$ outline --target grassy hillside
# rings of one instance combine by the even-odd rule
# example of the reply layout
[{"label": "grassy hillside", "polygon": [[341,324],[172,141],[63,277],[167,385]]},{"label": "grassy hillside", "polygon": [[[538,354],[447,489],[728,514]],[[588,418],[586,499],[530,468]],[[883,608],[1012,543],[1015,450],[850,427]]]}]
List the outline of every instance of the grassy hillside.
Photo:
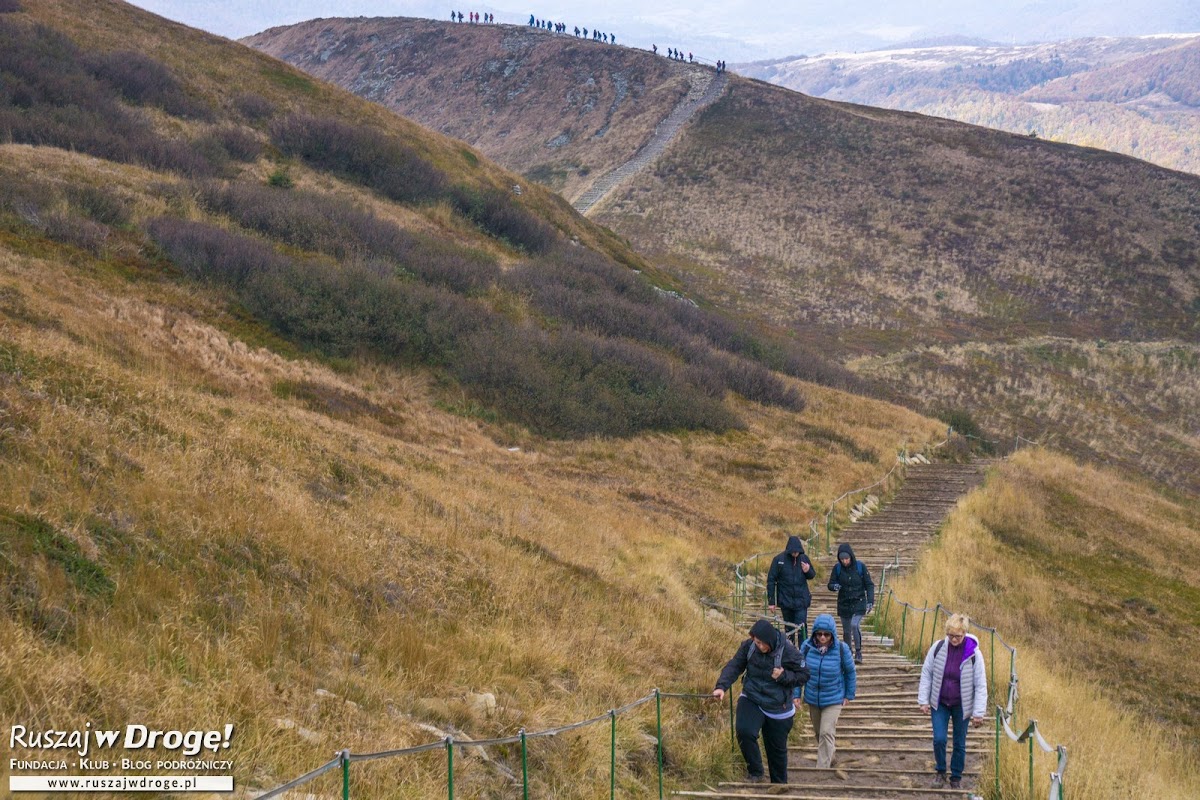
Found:
[{"label": "grassy hillside", "polygon": [[1143,474],[1195,496],[1200,490],[1200,444],[1195,437],[1200,420],[1199,351],[1195,344],[1177,341],[1164,343],[1078,341],[1050,336],[1011,343],[987,343],[926,347],[887,356],[861,358],[853,363],[855,370],[904,394],[912,386],[921,386],[926,412],[935,414],[952,409],[976,409],[976,423],[991,432],[1033,432],[1046,444],[1085,460]]},{"label": "grassy hillside", "polygon": [[[1148,352],[1190,351],[1196,339],[1199,263],[1193,245],[1200,227],[1200,180],[1099,151],[1081,149],[915,116],[833,104],[762,86],[735,81],[726,96],[707,111],[650,174],[639,176],[595,216],[628,236],[651,257],[674,266],[690,288],[749,313],[758,313],[842,352],[884,354],[885,367],[869,370],[929,413],[958,408],[1008,434],[1056,438],[1066,449],[1104,461],[1117,452],[1122,462],[1179,488],[1194,488],[1195,440],[1177,416],[1140,401],[1137,390],[1118,409],[1079,401],[1095,394],[1086,364],[1056,356],[1008,359],[1003,353],[1037,351],[1045,335],[1075,340],[1068,349],[1086,350],[1114,340],[1145,343]],[[1184,376],[1170,359],[1148,358],[1123,385],[1174,386]],[[1131,437],[1113,438],[1113,417],[1131,413]],[[940,348],[972,355],[931,361],[926,356]],[[1141,447],[1151,441],[1169,445],[1168,452]]]},{"label": "grassy hillside", "polygon": [[[799,411],[805,399],[769,371],[852,384],[853,378],[792,344],[681,300],[661,284],[671,285],[611,233],[582,220],[558,197],[534,186],[520,192],[520,179],[486,162],[460,143],[444,139],[241,46],[210,37],[183,47],[148,41],[140,51],[106,50],[105,30],[116,44],[124,7],[101,4],[84,39],[97,42],[88,50],[70,37],[77,18],[56,17],[62,6],[29,4],[30,12],[4,15],[4,66],[13,77],[0,123],[14,142],[74,148],[113,162],[137,165],[172,176],[149,185],[138,209],[118,196],[104,196],[100,180],[81,185],[11,171],[0,202],[17,224],[102,253],[109,234],[152,247],[186,278],[221,287],[232,302],[299,349],[335,359],[359,355],[430,367],[483,411],[559,437],[683,428],[724,431],[742,424],[721,402],[727,391]],[[219,77],[237,68],[243,78],[223,84]]]},{"label": "grassy hillside", "polygon": [[[7,234],[0,259],[0,447],[4,654],[0,661],[0,712],[8,719],[122,724],[135,718],[159,726],[235,725],[238,783],[264,787],[324,761],[333,746],[363,751],[428,741],[420,722],[481,737],[580,719],[640,695],[649,688],[704,689],[733,639],[728,630],[703,624],[695,599],[725,589],[728,565],[744,553],[771,547],[839,489],[880,473],[898,446],[935,436],[939,426],[892,407],[811,387],[805,415],[739,403],[747,427],[738,432],[557,443],[495,426],[445,411],[427,372],[353,360],[331,367],[253,345],[273,336],[250,320],[233,336],[220,295],[128,269],[118,261],[45,239]],[[591,797],[605,774],[604,742],[566,739],[535,755],[536,784],[560,797]],[[725,742],[720,724],[712,737],[688,734],[688,715],[671,710],[673,774],[707,772]],[[83,174],[99,170],[118,185],[146,180],[136,167],[116,167],[81,156],[6,146],[2,157]],[[436,758],[415,774],[398,764],[362,770],[367,788],[398,780],[416,796],[429,796],[438,779]],[[502,710],[489,719],[463,700],[472,691],[495,692]],[[622,784],[634,791],[650,774],[632,754],[622,767]],[[468,758],[462,784],[502,781]]]},{"label": "grassy hillside", "polygon": [[690,280],[709,292],[720,290],[741,307],[756,307],[793,326],[823,325],[849,348],[896,349],[914,341],[1010,338],[1034,332],[1112,338],[1197,337],[1197,322],[1192,303],[1200,289],[1200,263],[1192,245],[1200,218],[1200,180],[1103,152],[1063,146],[928,118],[829,103],[760,84],[734,80],[726,96],[705,111],[682,141],[606,206],[598,216],[654,255],[670,253],[689,257],[706,267]]},{"label": "grassy hillside", "polygon": [[[899,597],[921,604],[926,599],[969,614],[978,624],[997,627],[1004,639],[1016,646],[1021,700],[1014,726],[1035,718],[1050,744],[1066,744],[1070,759],[1065,789],[1070,795],[1092,798],[1187,798],[1200,793],[1200,720],[1193,711],[1200,705],[1200,683],[1193,666],[1200,653],[1194,621],[1200,617],[1200,561],[1200,509],[1194,500],[1166,496],[1148,484],[1123,479],[1110,471],[1080,466],[1059,455],[1034,448],[1001,465],[982,490],[971,495],[948,520],[937,543],[911,575],[894,584]],[[1006,772],[1020,786],[1029,764],[1025,747],[1005,744]],[[1037,773],[1054,767],[1039,757]]]},{"label": "grassy hillside", "polygon": [[[930,441],[942,425],[895,407],[792,378],[819,364],[788,344],[670,295],[667,282],[617,237],[574,214],[560,198],[521,182],[473,151],[241,46],[166,23],[123,3],[25,1],[0,5],[0,598],[0,717],[35,729],[144,724],[158,729],[235,727],[233,773],[240,788],[269,788],[326,761],[335,747],[361,752],[455,737],[508,735],[599,715],[652,689],[706,690],[738,634],[702,618],[698,597],[725,592],[731,562],[782,542],[832,496],[884,473],[898,448]],[[593,798],[609,778],[605,729],[541,740],[531,749],[532,790],[543,796]],[[666,706],[668,779],[692,782],[724,773],[727,748],[723,709]],[[356,768],[355,792],[429,798],[445,784],[442,754]],[[514,752],[463,757],[456,780],[463,797],[497,796],[511,790]],[[644,712],[620,728],[620,787],[640,795],[654,778]],[[472,702],[478,692],[495,694],[495,709]]]},{"label": "grassy hillside", "polygon": [[409,18],[316,20],[268,30],[244,40],[248,44],[394,110],[422,124],[470,143],[504,165],[575,200],[597,177],[620,164],[647,141],[656,125],[686,93],[700,70],[640,51],[519,26],[459,25]]},{"label": "grassy hillside", "polygon": [[[1164,406],[1137,403],[1139,386],[1161,386],[1176,397],[1190,369],[1150,354],[1144,364],[1104,379],[1129,398],[1109,407],[1107,389],[1082,379],[1086,369],[1107,367],[1073,358],[1012,356],[1038,350],[1049,336],[1070,350],[1087,351],[1112,341],[1133,342],[1149,354],[1189,351],[1196,340],[1200,279],[1200,179],[1108,153],[903,113],[824,101],[737,78],[725,96],[696,119],[655,167],[621,188],[592,213],[673,277],[686,293],[790,331],[797,341],[850,362],[902,400],[931,413],[970,418],[998,433],[1054,438],[1067,450],[1094,460],[1113,460],[1176,487],[1192,490],[1200,451],[1174,410],[1191,406],[1182,396]],[[264,32],[253,43],[444,129],[466,131],[485,151],[530,174],[551,159],[546,143],[564,125],[575,125],[576,77],[637,73],[646,82],[639,100],[630,92],[629,116],[615,115],[604,137],[571,139],[581,164],[613,160],[611,136],[624,137],[627,156],[651,133],[649,98],[677,84],[648,67],[657,60],[645,54],[508,28],[474,28],[408,20],[328,20]],[[1037,86],[1052,75],[1023,61],[977,75],[948,76],[946,80]],[[1146,59],[1144,89],[1157,81],[1146,41],[1098,44],[1097,65]],[[1079,79],[1082,55],[1063,54],[1057,84]],[[1163,89],[1183,103],[1187,95],[1168,80]],[[1191,52],[1171,42],[1159,59]],[[539,70],[525,70],[519,52],[537,60]],[[570,197],[575,185],[546,179]],[[512,56],[496,56],[506,41],[515,49]],[[372,67],[386,53],[387,69]]]}]

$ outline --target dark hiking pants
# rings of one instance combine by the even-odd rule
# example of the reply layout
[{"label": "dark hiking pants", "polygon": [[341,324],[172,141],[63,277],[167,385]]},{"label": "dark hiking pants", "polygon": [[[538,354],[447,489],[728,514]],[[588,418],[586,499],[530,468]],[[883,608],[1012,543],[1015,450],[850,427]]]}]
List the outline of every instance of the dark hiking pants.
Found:
[{"label": "dark hiking pants", "polygon": [[763,765],[758,740],[761,731],[771,783],[787,783],[787,741],[795,717],[779,720],[768,718],[755,703],[743,696],[738,698],[735,727],[736,736],[750,776],[763,776]]}]

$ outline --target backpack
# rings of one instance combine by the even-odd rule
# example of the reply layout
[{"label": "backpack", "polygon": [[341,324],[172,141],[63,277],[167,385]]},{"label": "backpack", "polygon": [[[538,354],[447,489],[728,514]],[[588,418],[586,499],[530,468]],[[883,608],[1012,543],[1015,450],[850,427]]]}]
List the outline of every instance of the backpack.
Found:
[{"label": "backpack", "polygon": [[[856,559],[855,564],[856,570],[860,577],[865,577],[864,567],[862,562]],[[842,568],[840,561],[834,567],[835,572],[833,577],[840,576]]]},{"label": "backpack", "polygon": [[[786,636],[784,642],[775,648],[774,653],[774,667],[779,669],[782,665],[783,652],[786,646]],[[748,662],[755,649],[755,644],[752,638],[748,645],[747,656]]]}]

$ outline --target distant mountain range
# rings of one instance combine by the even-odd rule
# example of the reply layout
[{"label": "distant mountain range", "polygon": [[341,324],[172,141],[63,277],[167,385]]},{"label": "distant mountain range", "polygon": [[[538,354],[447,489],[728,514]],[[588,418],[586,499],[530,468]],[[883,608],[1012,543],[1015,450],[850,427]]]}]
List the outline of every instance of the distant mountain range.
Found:
[{"label": "distant mountain range", "polygon": [[1111,150],[1184,171],[1200,172],[1200,35],[1167,35],[1118,38],[1087,38],[1047,44],[1008,45],[956,37],[912,43],[906,46],[865,52],[792,57],[734,65],[739,73],[819,97],[928,114],[1023,134]]}]

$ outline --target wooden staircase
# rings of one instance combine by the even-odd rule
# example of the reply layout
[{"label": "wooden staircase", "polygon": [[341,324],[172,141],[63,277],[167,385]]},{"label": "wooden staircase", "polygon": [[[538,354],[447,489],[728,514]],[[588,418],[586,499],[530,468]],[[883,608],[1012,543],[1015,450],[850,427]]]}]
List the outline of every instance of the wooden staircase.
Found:
[{"label": "wooden staircase", "polygon": [[[892,641],[875,633],[867,619],[863,625],[863,664],[858,667],[857,696],[842,712],[837,729],[837,750],[833,769],[816,769],[816,742],[806,710],[799,711],[790,737],[789,785],[730,782],[694,791],[675,791],[678,797],[736,798],[792,798],[796,800],[845,800],[849,798],[879,800],[919,800],[969,797],[980,781],[980,770],[989,756],[993,733],[992,725],[968,730],[966,770],[960,790],[930,788],[934,777],[931,723],[920,711],[916,701],[921,667],[893,650]],[[836,554],[837,543],[848,542],[869,570],[878,591],[883,564],[900,563],[900,569],[888,568],[889,577],[913,564],[959,498],[981,483],[989,462],[979,461],[968,464],[910,465],[902,488],[891,503],[845,528],[831,547]],[[810,626],[817,614],[828,613],[836,617],[836,595],[825,588],[834,560],[833,554],[809,552],[821,576],[812,582],[813,603],[808,614]]]}]

